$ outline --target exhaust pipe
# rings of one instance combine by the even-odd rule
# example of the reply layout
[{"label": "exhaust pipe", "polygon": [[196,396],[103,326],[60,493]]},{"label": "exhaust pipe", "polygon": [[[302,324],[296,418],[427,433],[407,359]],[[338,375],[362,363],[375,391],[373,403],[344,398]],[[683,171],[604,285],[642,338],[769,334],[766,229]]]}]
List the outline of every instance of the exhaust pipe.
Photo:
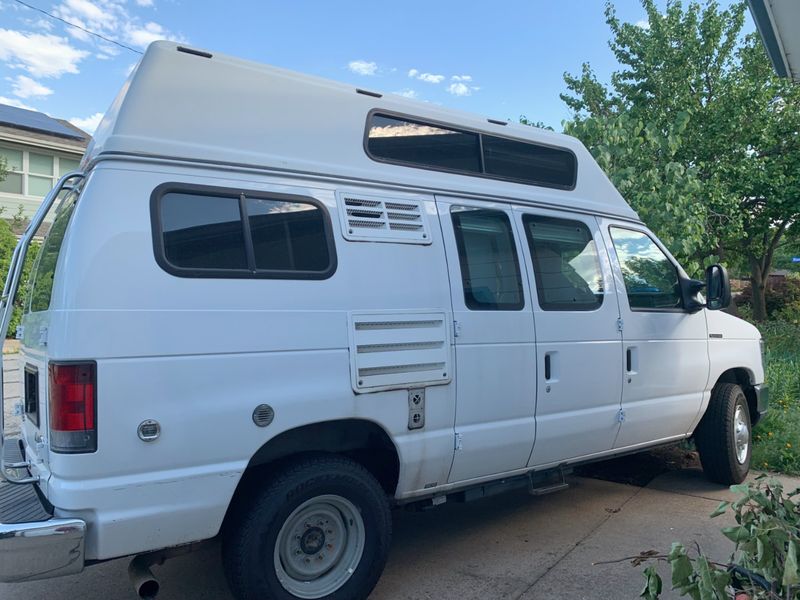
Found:
[{"label": "exhaust pipe", "polygon": [[138,597],[144,600],[153,600],[160,591],[160,584],[150,568],[155,565],[162,565],[167,559],[188,554],[197,550],[207,545],[207,540],[138,555],[129,563],[128,572],[131,582]]},{"label": "exhaust pipe", "polygon": [[151,570],[151,565],[163,563],[163,554],[143,554],[135,557],[129,565],[128,572],[131,582],[138,597],[145,600],[151,600],[156,598],[161,586]]}]

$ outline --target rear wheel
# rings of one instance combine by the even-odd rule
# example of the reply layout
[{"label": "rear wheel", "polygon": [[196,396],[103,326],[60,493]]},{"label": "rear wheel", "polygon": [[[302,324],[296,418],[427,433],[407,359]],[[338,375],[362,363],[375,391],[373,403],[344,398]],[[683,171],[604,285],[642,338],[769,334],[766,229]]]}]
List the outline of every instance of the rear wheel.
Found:
[{"label": "rear wheel", "polygon": [[292,465],[277,475],[253,495],[252,499],[241,504],[241,514],[232,517],[223,534],[223,560],[228,581],[235,596],[242,600],[275,600],[306,599],[345,600],[366,598],[376,584],[385,564],[391,536],[391,519],[387,497],[375,478],[360,465],[345,458],[326,456],[305,459]]},{"label": "rear wheel", "polygon": [[752,450],[752,430],[747,399],[740,385],[728,383],[721,383],[714,388],[708,408],[695,433],[695,440],[705,474],[711,481],[728,485],[742,482],[749,472]]}]

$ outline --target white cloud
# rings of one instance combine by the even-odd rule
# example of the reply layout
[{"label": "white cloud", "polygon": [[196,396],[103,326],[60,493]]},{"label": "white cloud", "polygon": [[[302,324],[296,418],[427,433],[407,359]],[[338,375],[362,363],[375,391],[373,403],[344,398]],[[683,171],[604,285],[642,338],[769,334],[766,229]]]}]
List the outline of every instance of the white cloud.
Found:
[{"label": "white cloud", "polygon": [[467,96],[471,95],[475,91],[481,90],[479,86],[468,86],[464,83],[460,82],[455,82],[457,83],[452,83],[446,88],[447,92],[453,95],[458,96]]},{"label": "white cloud", "polygon": [[415,90],[411,89],[405,89],[403,90],[394,92],[394,94],[407,98],[412,99],[417,99],[419,96]]},{"label": "white cloud", "polygon": [[451,78],[452,81],[456,81],[457,82],[461,81],[466,82],[471,82],[472,80],[472,76],[468,75],[453,75]]},{"label": "white cloud", "polygon": [[86,118],[73,118],[69,119],[70,123],[91,134],[93,134],[103,117],[103,113],[98,112]]},{"label": "white cloud", "polygon": [[408,76],[428,83],[436,84],[440,83],[445,79],[444,75],[433,74],[429,73],[422,73],[416,69],[410,69],[408,72]]},{"label": "white cloud", "polygon": [[89,54],[85,51],[80,50],[72,46],[66,38],[45,34],[26,33],[14,30],[0,29],[0,60],[7,62],[9,67],[23,69],[35,77],[59,77],[66,73],[77,74],[79,62]]},{"label": "white cloud", "polygon": [[52,94],[53,90],[26,76],[22,75],[18,75],[15,80],[7,79],[13,81],[12,86],[12,91],[15,96],[25,99],[35,97],[45,97]]},{"label": "white cloud", "polygon": [[14,98],[11,98],[0,96],[0,104],[10,105],[11,106],[24,109],[29,110],[35,111],[36,109]]},{"label": "white cloud", "polygon": [[371,76],[376,74],[378,67],[376,63],[362,60],[355,60],[348,63],[348,69],[352,72],[359,75]]},{"label": "white cloud", "polygon": [[181,41],[179,38],[171,34],[159,24],[154,22],[149,22],[142,26],[127,26],[125,31],[126,39],[133,44],[144,48],[152,42],[166,39],[174,41]]},{"label": "white cloud", "polygon": [[136,0],[136,4],[139,6],[144,7],[152,7],[154,3],[153,0]]},{"label": "white cloud", "polygon": [[648,20],[644,19],[640,20],[635,23],[636,26],[646,30],[650,30],[650,25]]}]

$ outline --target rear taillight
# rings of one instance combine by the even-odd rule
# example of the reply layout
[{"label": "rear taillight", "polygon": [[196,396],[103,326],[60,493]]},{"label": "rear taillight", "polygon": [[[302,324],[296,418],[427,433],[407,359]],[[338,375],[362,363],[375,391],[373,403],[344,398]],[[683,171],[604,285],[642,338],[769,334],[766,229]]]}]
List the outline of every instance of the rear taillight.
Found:
[{"label": "rear taillight", "polygon": [[60,453],[88,453],[97,451],[96,390],[96,365],[92,363],[69,363],[63,364],[49,363],[49,396],[50,450]]}]

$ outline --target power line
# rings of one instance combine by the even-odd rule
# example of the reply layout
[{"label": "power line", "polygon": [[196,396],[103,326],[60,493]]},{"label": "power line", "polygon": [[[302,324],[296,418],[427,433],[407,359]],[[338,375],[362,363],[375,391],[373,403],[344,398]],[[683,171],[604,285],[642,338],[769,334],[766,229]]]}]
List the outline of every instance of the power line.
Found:
[{"label": "power line", "polygon": [[27,3],[22,0],[14,0],[19,4],[59,21],[67,25],[75,28],[105,41],[141,55],[143,52],[120,42],[97,33],[57,16],[42,9]]}]

